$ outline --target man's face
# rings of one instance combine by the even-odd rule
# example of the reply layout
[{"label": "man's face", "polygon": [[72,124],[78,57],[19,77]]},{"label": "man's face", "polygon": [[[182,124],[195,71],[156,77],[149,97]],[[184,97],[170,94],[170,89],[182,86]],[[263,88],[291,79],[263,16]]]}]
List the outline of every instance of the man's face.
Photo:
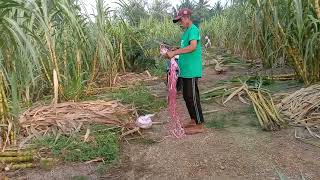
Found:
[{"label": "man's face", "polygon": [[188,20],[188,17],[184,17],[186,16],[182,17],[179,21],[179,23],[185,30],[188,26],[188,22],[187,24]]}]

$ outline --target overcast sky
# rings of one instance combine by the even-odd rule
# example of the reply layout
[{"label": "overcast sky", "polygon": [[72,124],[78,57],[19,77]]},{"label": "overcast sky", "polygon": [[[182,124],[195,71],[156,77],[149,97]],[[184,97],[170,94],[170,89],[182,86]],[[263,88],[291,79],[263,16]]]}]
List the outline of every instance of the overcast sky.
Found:
[{"label": "overcast sky", "polygon": [[[90,14],[95,14],[95,4],[96,0],[82,0],[83,6],[88,12]],[[113,2],[117,2],[117,0],[106,0],[106,3],[107,1],[109,7],[114,8],[117,6],[115,3],[111,3]],[[181,0],[168,0],[170,1],[172,5],[176,6],[176,5],[181,3]],[[215,4],[215,3],[219,1],[219,0],[213,0],[209,0],[211,6]],[[224,5],[230,0],[220,0],[221,2],[223,6]],[[148,0],[150,3],[154,0]],[[199,0],[195,0],[197,1]]]}]

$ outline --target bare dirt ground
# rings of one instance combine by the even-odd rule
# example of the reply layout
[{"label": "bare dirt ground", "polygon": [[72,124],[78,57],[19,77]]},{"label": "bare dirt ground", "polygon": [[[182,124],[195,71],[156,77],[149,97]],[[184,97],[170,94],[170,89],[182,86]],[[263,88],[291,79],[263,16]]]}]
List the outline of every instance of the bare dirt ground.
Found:
[{"label": "bare dirt ground", "polygon": [[[154,125],[151,130],[144,131],[144,138],[134,140],[124,141],[122,148],[122,154],[118,163],[110,168],[106,174],[97,174],[95,171],[96,165],[75,164],[63,165],[56,167],[50,171],[38,170],[29,171],[19,175],[16,179],[116,179],[123,180],[166,179],[170,180],[179,179],[252,179],[256,180],[269,179],[279,179],[278,171],[284,174],[290,179],[300,179],[302,173],[305,179],[316,180],[320,179],[320,149],[296,140],[294,136],[294,130],[290,128],[275,132],[265,132],[260,130],[258,126],[251,126],[252,116],[247,116],[246,113],[236,113],[231,118],[227,115],[248,108],[237,100],[233,100],[228,103],[228,107],[224,107],[214,102],[202,104],[204,111],[213,110],[221,110],[220,114],[225,113],[226,115],[225,120],[227,125],[223,128],[208,128],[206,133],[186,137],[186,138],[179,140],[174,139],[168,136],[165,125]],[[243,68],[239,67],[231,71],[224,75],[217,75],[211,66],[205,68],[204,77],[200,82],[200,91],[204,91],[216,84],[218,80],[227,79],[235,75],[243,74],[247,71]],[[178,109],[183,120],[188,120],[188,115],[181,95],[178,99]],[[166,93],[164,83],[157,82],[152,85],[153,92],[161,96]],[[168,122],[168,114],[165,109],[156,115],[153,121],[162,122]],[[205,116],[206,123],[209,124],[213,122],[218,118],[215,112]]]},{"label": "bare dirt ground", "polygon": [[[290,179],[300,179],[302,173],[305,179],[320,179],[320,148],[305,144],[295,139],[293,129],[287,129],[276,132],[265,132],[260,130],[259,127],[253,127],[248,125],[251,121],[247,115],[244,113],[238,115],[236,120],[238,124],[235,127],[232,122],[229,122],[230,126],[222,129],[216,129],[208,128],[206,133],[197,135],[189,136],[182,140],[178,140],[168,137],[164,126],[154,126],[152,130],[145,132],[145,137],[151,138],[161,142],[150,145],[143,143],[131,143],[123,149],[123,161],[118,168],[111,169],[106,177],[113,179],[255,179],[259,180],[264,179],[279,179],[278,172],[284,174]],[[232,76],[244,72],[242,68],[225,75],[216,75],[212,67],[206,67],[204,79],[200,81],[200,89],[203,91],[219,80],[223,79],[227,79]],[[227,104],[229,108],[223,109],[218,103],[203,103],[203,107],[204,111],[219,109],[227,114],[245,108],[244,105],[236,100],[234,100]],[[179,110],[182,119],[187,120],[188,116],[183,100],[179,98]],[[162,111],[157,116],[155,120],[164,122],[168,121],[168,116],[166,111]],[[206,122],[215,121],[215,114],[210,115],[206,115]],[[235,119],[226,119],[226,121],[235,121]]]}]

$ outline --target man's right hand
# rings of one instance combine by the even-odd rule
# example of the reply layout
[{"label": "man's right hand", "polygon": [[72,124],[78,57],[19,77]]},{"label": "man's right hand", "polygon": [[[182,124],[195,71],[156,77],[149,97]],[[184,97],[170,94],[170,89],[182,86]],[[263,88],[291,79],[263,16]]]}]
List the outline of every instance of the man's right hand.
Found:
[{"label": "man's right hand", "polygon": [[174,51],[169,51],[166,53],[166,57],[169,59],[173,58],[176,54],[175,53]]}]

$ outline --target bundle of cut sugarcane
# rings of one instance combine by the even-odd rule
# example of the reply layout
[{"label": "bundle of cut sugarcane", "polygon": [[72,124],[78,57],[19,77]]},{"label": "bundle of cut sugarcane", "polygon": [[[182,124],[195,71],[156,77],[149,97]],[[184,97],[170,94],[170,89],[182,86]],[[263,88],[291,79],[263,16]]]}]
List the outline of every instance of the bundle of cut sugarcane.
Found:
[{"label": "bundle of cut sugarcane", "polygon": [[285,119],[289,121],[292,125],[297,126],[305,127],[312,136],[315,137],[320,138],[320,84],[316,84],[306,88],[303,88],[289,95],[282,100],[278,105],[279,110],[283,115]]},{"label": "bundle of cut sugarcane", "polygon": [[285,121],[281,118],[279,113],[277,109],[269,92],[258,89],[254,90],[249,90],[248,88],[244,88],[247,93],[252,103],[259,121],[261,126],[264,130],[272,130],[270,131],[279,130],[285,123]]},{"label": "bundle of cut sugarcane", "polygon": [[254,108],[256,115],[263,130],[271,131],[278,130],[285,124],[285,121],[281,118],[277,109],[269,92],[258,87],[259,88],[253,87],[248,87],[247,83],[242,83],[244,84],[236,90],[231,94],[228,97],[224,102],[224,104],[227,102],[236,95],[238,95],[243,92],[245,92],[248,96]]},{"label": "bundle of cut sugarcane", "polygon": [[9,151],[1,152],[0,155],[0,161],[1,167],[0,165],[0,170],[4,170],[8,171],[11,170],[28,168],[36,166],[34,164],[34,156],[35,152],[33,151],[27,150],[29,151]]}]

